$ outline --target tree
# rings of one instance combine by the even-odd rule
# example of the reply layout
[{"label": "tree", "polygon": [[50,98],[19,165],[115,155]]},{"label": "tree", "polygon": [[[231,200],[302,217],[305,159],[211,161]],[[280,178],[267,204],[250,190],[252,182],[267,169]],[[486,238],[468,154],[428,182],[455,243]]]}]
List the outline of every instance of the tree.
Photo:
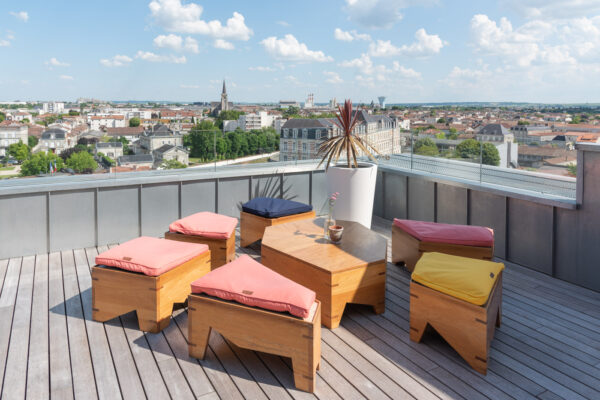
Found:
[{"label": "tree", "polygon": [[21,176],[29,176],[41,174],[50,172],[50,165],[56,165],[56,169],[59,170],[64,167],[64,163],[62,159],[55,154],[51,153],[36,153],[26,160],[25,160],[21,166]]},{"label": "tree", "polygon": [[37,137],[33,136],[28,136],[28,144],[30,148],[32,148],[36,146],[38,144],[39,140]]},{"label": "tree", "polygon": [[442,117],[438,119],[437,122],[437,123],[441,124],[445,124],[447,122],[445,118]]},{"label": "tree", "polygon": [[86,152],[90,153],[92,150],[91,151],[91,146],[89,147],[85,145],[81,144],[77,144],[75,147],[69,148],[61,152],[60,156],[65,162],[70,158],[72,154],[80,152]]},{"label": "tree", "polygon": [[[125,155],[129,155],[133,153],[131,149],[129,147],[129,143],[130,143],[128,139],[122,136],[115,140],[123,144],[123,154]],[[113,141],[115,141],[114,138]]]},{"label": "tree", "polygon": [[160,166],[164,169],[178,169],[187,168],[187,166],[179,161],[174,159],[170,159],[172,160],[164,160]]},{"label": "tree", "polygon": [[140,126],[140,119],[138,117],[134,117],[130,119],[129,120],[129,127],[136,127]]},{"label": "tree", "polygon": [[5,114],[2,112],[0,112],[0,122],[4,121],[5,119]]},{"label": "tree", "polygon": [[435,156],[439,155],[439,151],[436,144],[432,139],[428,138],[418,139],[415,143],[413,151],[416,154],[427,156]]},{"label": "tree", "polygon": [[576,177],[577,173],[577,165],[573,163],[571,163],[567,165],[567,170],[569,174],[570,175]]},{"label": "tree", "polygon": [[482,147],[482,163],[487,165],[498,166],[500,165],[500,155],[498,149],[491,143],[484,143]]},{"label": "tree", "polygon": [[283,113],[283,117],[286,118],[295,118],[299,117],[300,108],[296,106],[289,106]]},{"label": "tree", "polygon": [[30,154],[30,150],[28,146],[20,141],[18,143],[14,143],[9,146],[8,149],[8,154],[17,160],[17,161],[22,162],[28,158]]},{"label": "tree", "polygon": [[215,120],[215,124],[219,129],[223,129],[223,121],[228,120],[238,120],[239,116],[245,114],[244,112],[235,110],[228,110],[224,111],[221,111],[219,115]]},{"label": "tree", "polygon": [[97,164],[92,155],[87,152],[81,151],[72,154],[66,161],[66,165],[71,168],[77,172],[83,172],[90,173],[97,168]]},{"label": "tree", "polygon": [[519,120],[517,124],[521,126],[530,125],[529,121],[523,120]]},{"label": "tree", "polygon": [[473,139],[467,139],[460,143],[456,148],[456,153],[457,157],[464,158],[468,158],[479,157],[481,150],[481,145],[477,140]]},{"label": "tree", "polygon": [[29,124],[30,122],[31,121],[27,118],[23,118],[21,122],[24,124]]}]

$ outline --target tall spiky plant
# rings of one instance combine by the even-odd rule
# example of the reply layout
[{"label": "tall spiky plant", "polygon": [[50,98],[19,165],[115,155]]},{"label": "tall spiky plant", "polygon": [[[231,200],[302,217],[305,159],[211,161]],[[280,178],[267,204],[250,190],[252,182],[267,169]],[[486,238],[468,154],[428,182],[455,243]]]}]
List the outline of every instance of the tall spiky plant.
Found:
[{"label": "tall spiky plant", "polygon": [[[352,103],[350,99],[346,99],[343,107],[338,104],[338,110],[337,121],[333,122],[340,130],[341,133],[326,140],[320,145],[317,154],[323,157],[319,165],[326,161],[325,167],[327,170],[333,159],[336,164],[344,151],[347,157],[347,168],[353,167],[358,168],[357,157],[358,149],[362,150],[369,158],[376,162],[373,152],[380,154],[378,150],[374,147],[365,139],[358,136],[353,131],[357,123],[358,112],[353,114]],[[353,162],[351,165],[351,157]]]}]

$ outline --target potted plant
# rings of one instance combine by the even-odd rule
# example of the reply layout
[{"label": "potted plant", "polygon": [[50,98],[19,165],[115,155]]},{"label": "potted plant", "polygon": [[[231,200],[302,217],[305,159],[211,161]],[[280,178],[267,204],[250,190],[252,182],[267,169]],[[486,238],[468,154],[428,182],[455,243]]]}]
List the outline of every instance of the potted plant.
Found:
[{"label": "potted plant", "polygon": [[[318,153],[322,158],[320,165],[325,163],[328,193],[339,193],[340,197],[335,208],[334,219],[356,221],[370,229],[377,172],[376,160],[373,153],[380,154],[367,140],[354,132],[357,123],[358,112],[353,112],[351,100],[346,100],[343,106],[338,106],[339,112],[335,124],[339,129],[339,134],[335,135],[321,143]],[[357,157],[360,151],[375,163],[358,162]],[[338,163],[342,155],[346,156],[345,163]]]}]

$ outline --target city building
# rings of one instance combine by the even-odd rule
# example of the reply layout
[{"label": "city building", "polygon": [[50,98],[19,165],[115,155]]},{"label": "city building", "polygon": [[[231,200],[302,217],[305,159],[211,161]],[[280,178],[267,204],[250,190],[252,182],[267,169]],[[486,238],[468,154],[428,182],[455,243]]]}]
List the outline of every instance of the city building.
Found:
[{"label": "city building", "polygon": [[228,101],[228,96],[227,94],[225,81],[224,79],[222,89],[221,98],[220,102],[211,102],[211,106],[212,110],[211,115],[215,117],[219,116],[222,111],[227,111],[233,109],[233,103]]},{"label": "city building", "polygon": [[519,147],[515,140],[514,134],[510,131],[500,124],[488,124],[479,130],[476,135],[476,139],[485,143],[491,143],[497,148],[500,156],[500,165],[498,166],[509,168],[518,166],[518,157]]},{"label": "city building", "polygon": [[261,129],[267,127],[273,127],[276,116],[272,115],[265,111],[259,111],[261,112],[252,113],[241,115],[238,120],[238,126],[245,131],[249,131],[255,129]]},{"label": "city building", "polygon": [[555,135],[552,130],[552,128],[548,126],[530,125],[517,125],[510,128],[510,130],[513,134],[516,141],[521,142],[527,144],[534,142],[540,143],[546,136],[548,141],[552,139]]},{"label": "city building", "polygon": [[58,154],[69,148],[74,146],[75,144],[71,142],[70,138],[68,136],[66,131],[61,129],[55,128],[51,128],[53,129],[48,129],[42,133],[42,135],[38,145],[38,149],[42,151]]},{"label": "city building", "polygon": [[286,109],[292,106],[295,107],[299,107],[299,103],[293,100],[280,100],[279,103],[279,108],[284,109]]},{"label": "city building", "polygon": [[20,123],[9,121],[8,120],[0,123],[0,157],[6,156],[9,145],[21,142],[27,145],[28,141],[28,126]]},{"label": "city building", "polygon": [[174,132],[166,125],[155,125],[143,132],[140,136],[137,151],[144,154],[152,154],[157,149],[164,145],[171,145],[177,147],[183,147],[183,136]]},{"label": "city building", "polygon": [[309,93],[307,99],[305,102],[304,107],[306,109],[310,109],[315,107],[314,100],[314,95],[313,93]]},{"label": "city building", "polygon": [[116,138],[123,137],[127,139],[128,141],[132,142],[137,141],[144,131],[144,126],[139,126],[137,127],[130,127],[108,128],[105,129],[105,133],[112,138]]},{"label": "city building", "polygon": [[117,158],[117,163],[119,167],[124,167],[128,168],[132,170],[148,170],[152,168],[154,164],[154,158],[152,154],[136,154],[134,155],[124,155]]},{"label": "city building", "polygon": [[127,127],[128,123],[124,115],[112,114],[114,115],[92,115],[88,116],[88,122],[90,129],[95,130],[99,130],[105,128],[122,128]]},{"label": "city building", "polygon": [[152,152],[155,162],[155,166],[158,167],[163,161],[174,160],[181,162],[185,165],[189,165],[189,152],[184,148],[180,146],[174,146],[169,144],[165,144]]},{"label": "city building", "polygon": [[115,159],[123,155],[123,142],[98,142],[95,146],[95,154],[102,153],[108,157]]}]

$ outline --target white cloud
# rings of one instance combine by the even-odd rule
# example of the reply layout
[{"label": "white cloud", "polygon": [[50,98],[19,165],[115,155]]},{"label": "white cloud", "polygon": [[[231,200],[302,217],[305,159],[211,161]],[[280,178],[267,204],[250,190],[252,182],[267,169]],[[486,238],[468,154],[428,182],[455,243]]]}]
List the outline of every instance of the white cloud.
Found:
[{"label": "white cloud", "polygon": [[170,63],[181,64],[186,63],[187,60],[185,56],[178,57],[174,55],[159,55],[151,52],[145,51],[137,51],[135,58],[140,59],[146,61],[159,63],[163,62]]},{"label": "white cloud", "polygon": [[457,88],[466,87],[473,88],[490,79],[492,75],[492,72],[488,70],[488,65],[484,65],[481,69],[476,69],[462,68],[455,66],[445,79],[442,80],[442,82],[453,88]]},{"label": "white cloud", "polygon": [[74,80],[74,78],[72,76],[68,75],[60,75],[59,79],[60,78],[62,80]]},{"label": "white cloud", "polygon": [[230,42],[223,39],[216,39],[213,44],[214,47],[217,48],[225,50],[232,50],[235,48],[233,44],[233,43]]},{"label": "white cloud", "polygon": [[180,88],[187,89],[199,89],[202,87],[199,85],[192,85],[186,84],[182,84],[181,83]]},{"label": "white cloud", "polygon": [[276,71],[276,69],[272,67],[264,66],[258,66],[254,67],[249,67],[248,69],[251,71],[268,72],[272,72]]},{"label": "white cloud", "polygon": [[350,19],[365,27],[372,28],[389,28],[403,17],[401,10],[414,5],[423,6],[437,3],[437,0],[345,0],[346,4],[344,8]]},{"label": "white cloud", "polygon": [[333,61],[333,58],[325,55],[322,51],[317,51],[309,50],[305,43],[301,43],[291,34],[286,34],[283,38],[279,39],[274,36],[266,38],[260,42],[267,52],[274,57],[281,60],[307,62],[328,62]]},{"label": "white cloud", "polygon": [[0,47],[6,47],[10,46],[10,42],[9,40],[1,39],[0,40]]},{"label": "white cloud", "polygon": [[438,35],[431,35],[426,33],[425,29],[421,28],[416,31],[415,36],[416,41],[409,45],[403,45],[399,47],[394,46],[390,41],[377,40],[375,43],[371,43],[369,47],[369,54],[374,57],[388,57],[400,55],[414,57],[425,57],[438,54],[445,44]]},{"label": "white cloud", "polygon": [[205,35],[215,38],[248,41],[254,32],[246,26],[244,16],[238,12],[234,12],[232,17],[228,19],[224,26],[219,20],[205,21],[201,19],[203,7],[195,3],[182,4],[180,0],[154,0],[149,5],[152,16],[158,25],[170,32],[174,32]]},{"label": "white cloud", "polygon": [[323,71],[323,74],[327,76],[328,77],[326,80],[327,83],[335,84],[339,84],[344,82],[342,78],[340,77],[338,73],[331,71]]},{"label": "white cloud", "polygon": [[356,30],[348,31],[344,31],[337,27],[334,31],[334,38],[341,41],[345,41],[350,42],[354,40],[363,40],[367,41],[371,40],[371,39],[370,35],[366,34],[359,34]]},{"label": "white cloud", "polygon": [[100,62],[103,65],[107,67],[121,67],[127,65],[133,61],[133,59],[128,56],[124,55],[115,55],[115,56],[109,59],[101,59]]},{"label": "white cloud", "polygon": [[596,0],[572,0],[568,1],[562,0],[503,0],[503,3],[509,8],[517,11],[522,15],[528,18],[543,19],[567,19],[579,17],[583,17],[600,14],[600,1]]},{"label": "white cloud", "polygon": [[10,12],[10,16],[11,15],[24,22],[27,22],[29,18],[29,16],[27,12],[25,11],[22,11],[18,12]]},{"label": "white cloud", "polygon": [[159,48],[167,48],[176,51],[187,51],[193,53],[199,53],[198,42],[193,38],[188,36],[184,39],[180,36],[173,34],[167,35],[160,35],[156,37],[153,41],[154,45]]},{"label": "white cloud", "polygon": [[375,65],[368,54],[363,54],[358,58],[344,61],[339,64],[341,67],[357,69],[362,75],[358,75],[363,82],[372,83],[376,81],[380,82],[391,81],[401,79],[421,79],[421,74],[413,69],[402,66],[398,61],[394,61],[391,67],[388,67],[382,64],[380,65]]},{"label": "white cloud", "polygon": [[59,61],[57,58],[53,57],[49,60],[47,62],[46,60],[44,64],[51,67],[67,67],[71,64],[67,64],[69,63]]},{"label": "white cloud", "polygon": [[284,27],[288,27],[292,26],[287,22],[282,20],[280,21],[275,22],[279,25],[280,25]]}]

